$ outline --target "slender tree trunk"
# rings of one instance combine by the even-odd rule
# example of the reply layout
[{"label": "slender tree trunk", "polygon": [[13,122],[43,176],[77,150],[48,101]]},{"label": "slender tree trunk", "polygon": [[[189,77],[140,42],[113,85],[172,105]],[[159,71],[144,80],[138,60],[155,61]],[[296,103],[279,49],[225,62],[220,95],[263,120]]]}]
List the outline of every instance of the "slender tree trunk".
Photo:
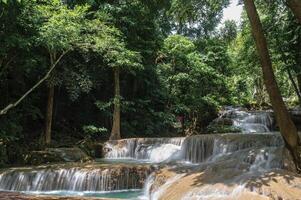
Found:
[{"label": "slender tree trunk", "polygon": [[301,23],[301,0],[286,0],[286,2],[288,6],[292,11],[297,19],[298,19],[299,23]]},{"label": "slender tree trunk", "polygon": [[[48,89],[48,96],[46,112],[45,132],[45,143],[46,145],[50,145],[51,143],[51,135],[52,127],[53,111],[54,93],[54,86],[52,85],[50,85]],[[55,54],[50,54],[50,61],[51,65],[49,66],[53,66],[54,62],[55,62],[56,56]]]},{"label": "slender tree trunk", "polygon": [[118,68],[115,68],[114,71],[114,83],[115,90],[114,105],[113,122],[113,124],[111,132],[110,140],[116,140],[121,139],[120,132],[120,72]]},{"label": "slender tree trunk", "polygon": [[47,104],[46,119],[45,136],[45,141],[46,145],[50,145],[51,143],[51,134],[52,124],[53,110],[54,92],[54,87],[52,86],[51,85],[48,89],[48,100]]},{"label": "slender tree trunk", "polygon": [[295,92],[298,97],[299,101],[299,104],[301,104],[301,95],[300,90],[299,88],[301,87],[298,87],[296,82],[295,81],[293,76],[290,70],[291,69],[287,69],[288,75],[291,82],[294,88]]},{"label": "slender tree trunk", "polygon": [[301,92],[301,73],[299,74],[297,74],[297,79],[299,91]]},{"label": "slender tree trunk", "polygon": [[300,140],[298,135],[297,130],[285,105],[281,95],[275,78],[269,53],[266,39],[264,35],[262,26],[253,0],[244,0],[245,8],[247,12],[248,17],[250,21],[252,32],[256,45],[257,50],[260,57],[264,80],[272,105],[280,130],[282,136],[288,149],[289,149],[294,159],[294,162],[298,171],[301,172],[301,155]]}]

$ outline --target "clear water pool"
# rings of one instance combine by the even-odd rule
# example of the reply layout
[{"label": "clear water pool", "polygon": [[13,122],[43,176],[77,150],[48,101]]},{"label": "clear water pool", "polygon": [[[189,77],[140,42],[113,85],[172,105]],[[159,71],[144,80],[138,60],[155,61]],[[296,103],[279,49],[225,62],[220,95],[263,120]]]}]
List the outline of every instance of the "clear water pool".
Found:
[{"label": "clear water pool", "polygon": [[138,189],[136,190],[123,190],[119,191],[101,192],[84,192],[64,191],[39,191],[41,192],[36,191],[28,192],[24,192],[24,194],[35,195],[40,195],[59,196],[72,196],[77,197],[81,196],[86,197],[92,197],[111,198],[126,199],[131,200],[135,200],[142,199],[139,197],[143,196],[143,191]]}]

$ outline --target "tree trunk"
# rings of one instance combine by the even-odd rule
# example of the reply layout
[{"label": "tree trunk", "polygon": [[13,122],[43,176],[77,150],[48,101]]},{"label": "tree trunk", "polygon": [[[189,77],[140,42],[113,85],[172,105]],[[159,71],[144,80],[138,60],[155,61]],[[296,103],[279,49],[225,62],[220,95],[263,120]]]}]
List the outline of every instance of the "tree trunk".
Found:
[{"label": "tree trunk", "polygon": [[[45,133],[45,143],[47,146],[51,144],[51,135],[52,127],[53,111],[54,93],[54,86],[52,85],[50,85],[48,89],[48,96],[46,112],[46,116]],[[55,59],[56,55],[54,54],[50,54],[50,66],[53,66],[55,62]]]},{"label": "tree trunk", "polygon": [[299,23],[301,23],[301,1],[299,0],[286,0],[286,2],[288,6],[292,11],[297,19],[298,19]]},{"label": "tree trunk", "polygon": [[290,70],[291,69],[287,69],[288,75],[291,82],[294,88],[295,92],[298,97],[299,103],[301,106],[301,95],[300,90],[299,88],[301,87],[298,87],[296,82],[295,81],[293,76]]},{"label": "tree trunk", "polygon": [[53,110],[54,92],[54,87],[52,86],[50,86],[48,90],[48,100],[47,104],[46,119],[45,136],[45,141],[46,145],[50,145],[51,143],[51,134],[52,124]]},{"label": "tree trunk", "polygon": [[120,132],[120,72],[118,68],[115,68],[114,71],[114,83],[115,90],[114,105],[113,122],[111,133],[110,140],[116,140],[121,139]]},{"label": "tree trunk", "polygon": [[301,73],[299,74],[297,74],[297,79],[299,91],[301,92]]},{"label": "tree trunk", "polygon": [[297,130],[285,105],[281,95],[275,78],[269,53],[266,39],[264,35],[262,26],[253,0],[244,0],[245,8],[249,19],[251,24],[252,32],[256,45],[257,50],[260,58],[263,74],[265,85],[271,101],[272,105],[280,130],[282,136],[284,140],[287,147],[293,156],[296,167],[299,172],[301,171],[301,155],[300,140],[298,135]]}]

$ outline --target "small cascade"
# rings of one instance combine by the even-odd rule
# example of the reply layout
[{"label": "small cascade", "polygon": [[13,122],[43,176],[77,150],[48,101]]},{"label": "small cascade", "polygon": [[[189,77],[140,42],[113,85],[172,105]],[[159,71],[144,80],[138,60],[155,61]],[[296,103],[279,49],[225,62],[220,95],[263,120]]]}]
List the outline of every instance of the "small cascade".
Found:
[{"label": "small cascade", "polygon": [[129,159],[146,160],[150,162],[157,163],[170,160],[174,156],[180,151],[182,143],[184,140],[184,138],[134,138],[132,139],[127,139],[116,141],[110,141],[106,143],[104,149],[106,153],[105,157],[109,159]]},{"label": "small cascade", "polygon": [[283,145],[283,142],[280,134],[258,134],[254,135],[228,134],[224,134],[220,135],[214,134],[216,135],[201,135],[189,137],[184,141],[181,151],[182,151],[184,160],[193,163],[201,163],[207,160],[212,161],[219,157],[238,151],[251,148],[272,147],[279,147]]},{"label": "small cascade", "polygon": [[183,144],[181,151],[183,160],[186,161],[193,163],[199,163],[203,162],[213,155],[214,151],[216,137],[212,135],[200,135],[198,136],[193,136],[186,138]]},{"label": "small cascade", "polygon": [[225,134],[203,135],[198,135],[185,138],[174,138],[170,139],[166,138],[150,139],[137,139],[137,138],[118,141],[107,142],[105,146],[107,153],[106,158],[131,158],[145,160],[156,163],[172,161],[196,163],[201,163],[207,160],[212,160],[216,157],[233,152],[249,148],[281,146],[283,143],[282,139],[279,133],[273,134]]},{"label": "small cascade", "polygon": [[222,113],[219,119],[228,119],[232,120],[232,123],[234,127],[238,128],[244,133],[258,133],[269,132],[272,130],[274,122],[271,111],[255,111],[257,112],[246,111],[239,108],[235,108],[229,107]]},{"label": "small cascade", "polygon": [[143,187],[143,182],[151,172],[150,168],[144,167],[115,166],[113,167],[87,168],[83,167],[63,168],[55,169],[51,168],[47,169],[27,169],[23,170],[19,169],[6,171],[0,174],[0,190],[21,191],[94,191],[107,191],[131,189],[138,189]]},{"label": "small cascade", "polygon": [[274,148],[262,148],[264,149],[259,149],[257,153],[252,155],[255,155],[255,157],[249,169],[249,171],[256,173],[257,172],[263,172],[269,170],[273,168],[281,168],[282,155],[276,152],[280,149]]},{"label": "small cascade", "polygon": [[[283,169],[283,151],[282,147],[263,147],[261,148],[250,148],[237,151],[217,157],[216,156],[214,161],[208,162],[204,162],[195,168],[181,168],[176,169],[172,168],[163,170],[147,179],[145,190],[145,200],[148,199],[152,200],[165,199],[164,197],[173,198],[169,196],[165,196],[166,194],[171,195],[177,199],[183,199],[187,200],[194,199],[200,200],[209,199],[236,199],[238,195],[241,195],[245,193],[252,195],[257,195],[256,193],[252,193],[247,186],[250,180],[262,177],[266,173],[273,169]],[[249,196],[238,198],[241,199],[248,199]],[[182,194],[184,196],[177,197]]]}]

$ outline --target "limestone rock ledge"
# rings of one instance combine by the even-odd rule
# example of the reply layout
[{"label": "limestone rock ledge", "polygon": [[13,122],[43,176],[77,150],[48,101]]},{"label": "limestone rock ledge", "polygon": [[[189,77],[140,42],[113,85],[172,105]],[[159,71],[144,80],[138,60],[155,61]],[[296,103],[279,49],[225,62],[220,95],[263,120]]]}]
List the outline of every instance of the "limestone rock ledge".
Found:
[{"label": "limestone rock ledge", "polygon": [[273,170],[260,174],[242,173],[241,169],[235,169],[229,170],[226,165],[225,169],[218,168],[219,172],[217,173],[217,168],[213,168],[202,171],[194,170],[187,173],[182,173],[181,170],[169,169],[163,169],[157,173],[149,195],[153,198],[163,200],[197,200],[201,199],[212,200],[230,200],[234,199],[239,200],[251,199],[256,200],[279,199],[284,200],[301,200],[301,176],[293,172],[285,170]]},{"label": "limestone rock ledge", "polygon": [[[278,168],[266,169],[262,168],[266,165],[266,161],[260,162],[256,161],[253,154],[254,150],[245,150],[232,154],[214,162],[209,162],[202,165],[188,168],[184,166],[175,168],[170,167],[163,168],[155,173],[149,191],[148,190],[150,199],[167,200],[234,200],[244,200],[248,199],[257,200],[267,200],[271,199],[284,200],[301,200],[301,175],[296,173],[293,168],[287,167],[292,165],[291,160],[286,150],[280,148],[276,150],[276,154],[283,154],[285,159],[282,162],[282,169]],[[281,157],[279,155],[275,157]]]}]

